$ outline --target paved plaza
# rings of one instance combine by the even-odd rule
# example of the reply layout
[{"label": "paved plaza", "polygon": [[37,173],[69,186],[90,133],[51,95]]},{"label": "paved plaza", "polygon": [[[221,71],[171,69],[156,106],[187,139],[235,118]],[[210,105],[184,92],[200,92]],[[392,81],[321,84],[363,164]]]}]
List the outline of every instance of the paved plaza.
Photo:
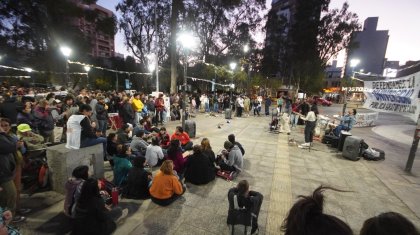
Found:
[{"label": "paved plaza", "polygon": [[[420,228],[420,220],[412,208],[420,208],[420,203],[408,206],[406,201],[386,185],[386,180],[377,176],[390,174],[377,172],[385,162],[351,161],[343,159],[339,153],[316,141],[312,150],[300,149],[295,144],[289,145],[289,137],[299,143],[303,143],[303,127],[296,128],[291,135],[270,133],[267,126],[271,120],[271,116],[235,118],[228,123],[222,115],[215,117],[199,113],[193,120],[197,122],[197,136],[194,140],[195,145],[199,143],[203,137],[209,138],[214,151],[218,152],[229,134],[234,133],[237,140],[244,146],[246,153],[244,157],[244,170],[232,183],[219,178],[205,186],[187,185],[187,191],[179,200],[167,207],[161,207],[149,201],[122,199],[121,206],[129,209],[129,216],[119,225],[115,234],[229,234],[226,222],[228,208],[227,193],[228,189],[235,186],[239,180],[245,179],[249,181],[251,190],[259,191],[265,196],[259,218],[260,234],[279,234],[282,221],[298,195],[307,195],[320,185],[332,186],[349,192],[326,191],[325,211],[342,219],[350,225],[356,235],[359,231],[364,220],[381,212],[394,211],[404,214]],[[70,225],[61,212],[63,203],[63,196],[52,192],[46,192],[24,197],[23,205],[35,210],[21,226],[22,234],[65,234],[70,232]],[[170,122],[166,126],[171,134],[179,122]],[[411,190],[408,185],[400,184],[399,190]],[[107,165],[106,177],[112,177],[111,168]],[[221,128],[216,127],[220,124]]]}]

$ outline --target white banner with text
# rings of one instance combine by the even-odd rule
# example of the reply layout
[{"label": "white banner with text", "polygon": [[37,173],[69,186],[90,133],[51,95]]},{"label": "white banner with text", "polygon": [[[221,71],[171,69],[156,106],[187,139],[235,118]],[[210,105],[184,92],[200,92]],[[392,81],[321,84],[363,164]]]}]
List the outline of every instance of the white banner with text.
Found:
[{"label": "white banner with text", "polygon": [[363,107],[381,112],[394,112],[409,116],[412,120],[416,121],[420,111],[420,72],[417,72],[408,76],[393,79],[373,81],[364,81],[364,93],[366,96],[366,100]]}]

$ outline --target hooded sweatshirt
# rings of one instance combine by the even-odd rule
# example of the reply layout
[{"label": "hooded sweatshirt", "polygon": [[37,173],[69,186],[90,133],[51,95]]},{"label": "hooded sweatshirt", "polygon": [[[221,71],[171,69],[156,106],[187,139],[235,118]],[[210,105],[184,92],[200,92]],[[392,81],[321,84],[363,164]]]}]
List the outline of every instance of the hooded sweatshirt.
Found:
[{"label": "hooded sweatshirt", "polygon": [[243,157],[240,148],[236,145],[234,145],[231,150],[230,150],[228,155],[228,159],[224,160],[227,165],[235,167],[238,171],[242,171],[243,165]]}]

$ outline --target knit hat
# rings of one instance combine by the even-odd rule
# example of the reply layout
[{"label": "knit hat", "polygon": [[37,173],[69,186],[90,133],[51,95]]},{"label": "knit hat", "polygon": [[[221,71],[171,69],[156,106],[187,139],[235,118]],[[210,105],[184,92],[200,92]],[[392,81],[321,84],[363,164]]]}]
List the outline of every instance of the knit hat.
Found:
[{"label": "knit hat", "polygon": [[224,143],[224,147],[225,149],[229,149],[233,147],[233,144],[229,141],[225,141]]}]

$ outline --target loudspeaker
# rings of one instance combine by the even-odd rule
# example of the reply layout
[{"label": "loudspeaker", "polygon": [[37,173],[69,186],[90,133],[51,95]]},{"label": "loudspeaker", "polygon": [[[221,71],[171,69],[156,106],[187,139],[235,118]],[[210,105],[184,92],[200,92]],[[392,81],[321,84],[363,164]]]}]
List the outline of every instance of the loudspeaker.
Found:
[{"label": "loudspeaker", "polygon": [[225,110],[225,119],[231,119],[232,117],[232,110],[228,108],[226,109]]},{"label": "loudspeaker", "polygon": [[343,147],[343,157],[347,158],[347,159],[355,161],[359,160],[361,153],[361,144],[363,141],[363,139],[359,137],[355,136],[348,136],[345,140]]},{"label": "loudspeaker", "polygon": [[190,138],[195,138],[196,134],[196,125],[195,121],[191,120],[186,120],[185,123],[185,132],[187,132]]},{"label": "loudspeaker", "polygon": [[345,140],[347,137],[353,135],[349,132],[345,131],[342,130],[340,136],[339,142],[338,145],[338,149],[339,151],[343,151],[343,147],[345,142]]}]

